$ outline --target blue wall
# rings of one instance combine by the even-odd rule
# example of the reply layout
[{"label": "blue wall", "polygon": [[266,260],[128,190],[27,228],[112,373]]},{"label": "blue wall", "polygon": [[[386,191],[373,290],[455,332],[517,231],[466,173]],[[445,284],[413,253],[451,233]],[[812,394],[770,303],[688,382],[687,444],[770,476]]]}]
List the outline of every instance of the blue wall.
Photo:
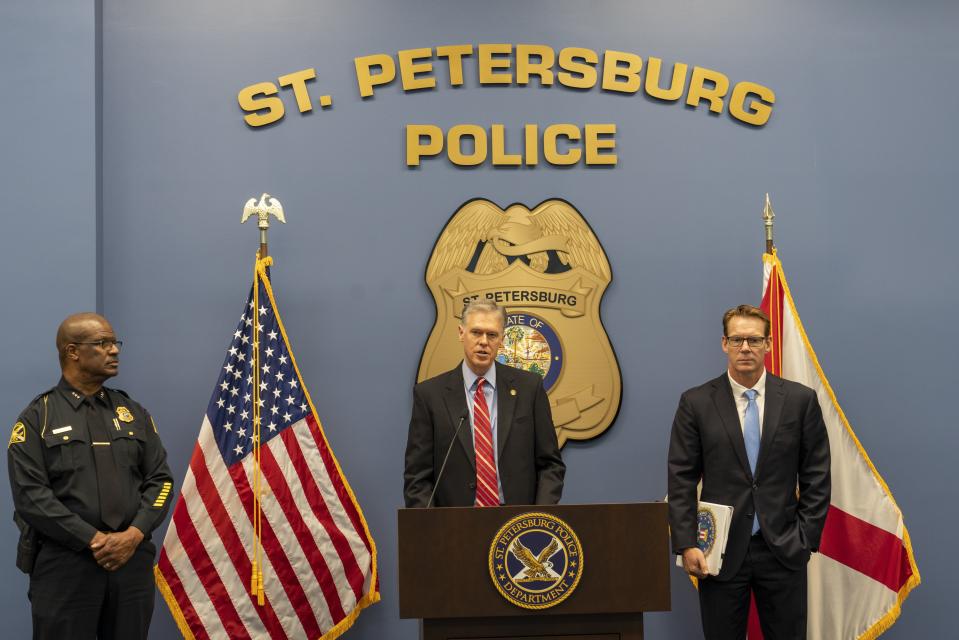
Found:
[{"label": "blue wall", "polygon": [[[4,356],[0,374],[0,411],[6,428],[12,427],[18,414],[35,395],[56,383],[59,376],[54,337],[59,322],[72,311],[95,310],[97,299],[96,105],[95,2],[6,0],[0,4],[0,77],[5,91],[0,109],[0,183],[5,275],[0,286],[4,303],[2,339]],[[0,492],[0,542],[4,580],[0,580],[0,613],[4,621],[3,636],[12,638],[30,637],[30,618],[26,600],[27,578],[13,567],[16,543],[10,492],[6,489]]]},{"label": "blue wall", "polygon": [[[433,303],[422,279],[429,252],[446,219],[467,199],[483,196],[503,205],[563,197],[581,210],[604,246],[615,274],[603,306],[604,322],[623,370],[623,406],[611,431],[592,443],[566,445],[567,503],[654,500],[665,495],[665,455],[671,419],[680,391],[722,371],[719,316],[730,304],[759,300],[762,195],[773,194],[778,245],[803,320],[846,414],[905,513],[924,580],[887,638],[944,638],[953,627],[943,592],[952,585],[949,564],[933,562],[952,542],[952,455],[959,441],[945,403],[959,351],[949,319],[958,313],[952,241],[959,231],[951,190],[959,175],[955,161],[959,9],[950,3],[832,2],[484,2],[192,2],[136,3],[102,0],[102,232],[95,238],[93,7],[87,2],[81,20],[30,7],[19,17],[25,28],[0,45],[18,60],[3,75],[59,97],[59,104],[24,106],[23,127],[2,126],[32,163],[3,154],[3,178],[36,216],[24,219],[16,269],[31,277],[12,285],[3,407],[10,417],[55,376],[52,333],[65,312],[94,304],[96,246],[102,250],[102,308],[127,343],[119,385],[130,391],[156,414],[177,480],[182,478],[229,337],[249,286],[256,233],[238,224],[243,201],[266,190],[282,200],[290,223],[271,232],[275,290],[297,357],[330,441],[363,507],[380,549],[383,601],[361,616],[350,638],[415,638],[416,624],[397,619],[395,510],[402,504],[401,474],[412,381],[433,319]],[[679,105],[591,90],[480,87],[468,66],[465,87],[404,94],[397,83],[362,101],[355,87],[353,57],[419,47],[484,42],[531,43],[628,51],[709,68],[773,87],[778,97],[770,124],[760,130]],[[526,122],[616,122],[619,163],[614,169],[459,169],[438,158],[413,171],[404,165],[404,124],[504,123],[514,133]],[[313,66],[335,106],[301,117],[287,94],[285,120],[259,131],[246,127],[234,96],[241,87]],[[647,617],[648,638],[695,638],[698,616],[693,591],[677,571],[673,578],[673,613]],[[28,623],[23,581],[4,584],[3,616],[22,631]],[[152,636],[165,639],[177,633],[165,606],[159,602]],[[5,524],[0,539],[12,546],[13,526]],[[72,36],[59,35],[58,24],[70,24]]]}]

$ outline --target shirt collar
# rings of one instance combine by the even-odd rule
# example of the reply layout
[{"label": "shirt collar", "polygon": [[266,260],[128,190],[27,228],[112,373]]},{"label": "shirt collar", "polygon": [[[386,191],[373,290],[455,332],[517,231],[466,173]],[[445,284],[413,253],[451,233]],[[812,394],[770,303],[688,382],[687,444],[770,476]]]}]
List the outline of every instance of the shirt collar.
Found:
[{"label": "shirt collar", "polygon": [[[474,373],[465,360],[464,360],[461,365],[466,388],[472,391],[474,388],[476,381],[480,376]],[[490,386],[494,389],[496,388],[496,366],[495,362],[483,376],[482,376]]]},{"label": "shirt collar", "polygon": [[[57,388],[74,410],[77,410],[84,401],[86,396],[74,388],[74,387],[62,377],[58,383]],[[106,393],[102,387],[93,396],[103,403],[107,405],[107,398]]]},{"label": "shirt collar", "polygon": [[[738,383],[727,371],[727,376],[731,385],[734,398],[740,398],[748,388]],[[766,377],[766,371],[764,367],[762,374],[755,385],[751,388],[756,391],[759,396],[763,396],[765,391]]]}]

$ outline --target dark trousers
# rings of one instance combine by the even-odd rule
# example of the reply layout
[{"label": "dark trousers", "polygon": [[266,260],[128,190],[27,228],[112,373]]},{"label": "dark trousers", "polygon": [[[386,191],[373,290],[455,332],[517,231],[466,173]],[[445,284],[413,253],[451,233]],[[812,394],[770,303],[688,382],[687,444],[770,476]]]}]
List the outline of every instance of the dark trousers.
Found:
[{"label": "dark trousers", "polygon": [[755,594],[758,613],[764,640],[806,640],[807,592],[806,567],[796,570],[788,569],[777,560],[760,534],[751,538],[746,556],[740,569],[730,580],[721,582],[709,578],[699,581],[699,592],[702,622],[706,640],[743,640],[746,636],[751,589]]},{"label": "dark trousers", "polygon": [[32,606],[33,636],[34,640],[146,640],[154,604],[154,585],[152,567],[156,547],[149,541],[143,542],[126,565],[111,573],[98,566],[89,550],[76,552],[53,542],[45,541],[38,554],[35,566],[30,578],[29,598]]}]

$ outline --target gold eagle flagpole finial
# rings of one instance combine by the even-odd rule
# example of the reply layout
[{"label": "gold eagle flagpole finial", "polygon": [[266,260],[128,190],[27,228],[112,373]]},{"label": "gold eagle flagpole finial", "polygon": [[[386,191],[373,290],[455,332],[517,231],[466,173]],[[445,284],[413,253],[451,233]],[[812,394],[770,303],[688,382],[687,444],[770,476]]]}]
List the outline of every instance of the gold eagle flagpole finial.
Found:
[{"label": "gold eagle flagpole finial", "polygon": [[765,203],[762,215],[765,227],[766,243],[766,253],[772,254],[774,250],[773,229],[773,222],[775,215],[771,204],[769,195],[767,191],[765,199]]},{"label": "gold eagle flagpole finial", "polygon": [[265,259],[268,254],[268,247],[267,234],[269,227],[269,216],[273,215],[281,223],[286,223],[282,206],[279,200],[264,192],[258,201],[254,198],[250,198],[245,204],[241,220],[241,224],[245,222],[255,213],[258,218],[258,227],[260,231],[260,238],[259,259]]}]

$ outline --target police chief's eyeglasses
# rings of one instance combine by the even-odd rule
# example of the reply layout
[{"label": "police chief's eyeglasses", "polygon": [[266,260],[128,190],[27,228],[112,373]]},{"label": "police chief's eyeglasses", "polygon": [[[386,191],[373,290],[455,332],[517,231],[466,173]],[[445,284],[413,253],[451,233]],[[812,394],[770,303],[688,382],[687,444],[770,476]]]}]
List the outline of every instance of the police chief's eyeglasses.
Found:
[{"label": "police chief's eyeglasses", "polygon": [[768,338],[764,337],[754,336],[745,337],[741,336],[724,336],[728,344],[733,347],[741,347],[744,341],[752,348],[757,348],[764,345]]},{"label": "police chief's eyeglasses", "polygon": [[118,351],[122,349],[123,341],[112,339],[103,339],[96,341],[78,342],[72,343],[78,345],[94,345],[106,351],[110,350],[115,346]]}]

